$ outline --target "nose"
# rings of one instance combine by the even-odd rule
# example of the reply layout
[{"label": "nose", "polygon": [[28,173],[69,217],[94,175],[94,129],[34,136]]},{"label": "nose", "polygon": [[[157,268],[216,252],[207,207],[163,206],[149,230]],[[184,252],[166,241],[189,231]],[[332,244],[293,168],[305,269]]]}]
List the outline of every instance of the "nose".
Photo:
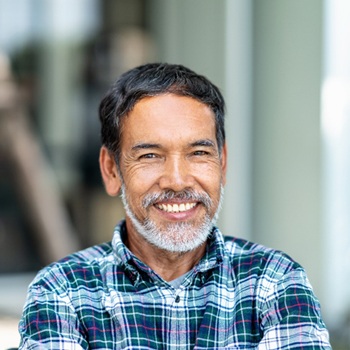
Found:
[{"label": "nose", "polygon": [[183,190],[187,188],[193,187],[194,183],[194,177],[191,170],[191,167],[188,161],[179,156],[173,156],[166,159],[163,166],[164,167],[159,181],[159,185],[162,190],[168,190],[179,191]]}]

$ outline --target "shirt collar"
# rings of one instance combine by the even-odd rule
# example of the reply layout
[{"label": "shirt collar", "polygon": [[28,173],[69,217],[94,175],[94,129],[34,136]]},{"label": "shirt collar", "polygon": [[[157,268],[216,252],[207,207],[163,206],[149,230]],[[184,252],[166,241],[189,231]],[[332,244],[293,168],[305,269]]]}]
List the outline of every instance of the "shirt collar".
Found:
[{"label": "shirt collar", "polygon": [[[217,266],[223,262],[224,256],[224,239],[220,231],[217,227],[213,227],[213,228],[208,238],[206,252],[205,254],[196,267],[195,266],[196,271],[204,272],[209,270]],[[127,266],[136,265],[143,270],[149,270],[149,267],[142,263],[126,246],[123,241],[123,237],[127,235],[125,220],[120,221],[115,228],[112,243],[113,250],[117,263]]]},{"label": "shirt collar", "polygon": [[220,231],[217,227],[213,227],[213,228],[208,238],[206,252],[202,259],[201,259],[199,263],[195,268],[197,271],[204,272],[209,270],[219,265],[223,262],[224,258],[224,249],[225,251],[224,243],[224,239]]}]

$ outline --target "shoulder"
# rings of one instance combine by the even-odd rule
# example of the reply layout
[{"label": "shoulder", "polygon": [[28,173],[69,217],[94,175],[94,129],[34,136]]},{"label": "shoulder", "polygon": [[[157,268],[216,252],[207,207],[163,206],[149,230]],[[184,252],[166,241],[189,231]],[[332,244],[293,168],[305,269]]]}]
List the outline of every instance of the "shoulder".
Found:
[{"label": "shoulder", "polygon": [[224,237],[226,268],[232,280],[237,288],[245,293],[249,290],[253,290],[258,300],[264,304],[263,308],[271,302],[275,302],[279,298],[290,298],[294,295],[303,295],[310,299],[309,304],[317,308],[318,303],[317,298],[313,295],[313,290],[304,268],[284,252],[242,239],[229,237]]},{"label": "shoulder", "polygon": [[224,239],[225,252],[228,262],[235,271],[237,276],[244,278],[248,276],[269,276],[274,279],[278,279],[292,271],[298,270],[304,272],[303,268],[294,260],[290,256],[283,252],[278,250],[266,247],[260,244],[255,243],[239,238],[225,236]]},{"label": "shoulder", "polygon": [[113,250],[110,242],[94,246],[74,253],[62,259],[47,266],[40,270],[31,284],[30,288],[40,287],[49,290],[57,290],[71,288],[80,284],[96,283],[102,278],[103,272],[113,261]]},{"label": "shoulder", "polygon": [[113,253],[112,245],[111,242],[108,242],[90,247],[71,254],[55,263],[52,265],[59,264],[73,263],[92,264],[98,264]]}]

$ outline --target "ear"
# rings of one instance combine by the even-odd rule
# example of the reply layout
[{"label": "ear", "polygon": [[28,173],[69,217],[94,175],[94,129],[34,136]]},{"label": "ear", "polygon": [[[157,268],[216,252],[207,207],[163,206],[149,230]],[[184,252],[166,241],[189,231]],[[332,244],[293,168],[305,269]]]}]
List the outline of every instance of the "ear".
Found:
[{"label": "ear", "polygon": [[226,180],[227,164],[227,147],[226,142],[223,146],[221,153],[221,164],[222,178],[222,182],[224,186],[226,184]]},{"label": "ear", "polygon": [[104,146],[102,146],[100,152],[99,160],[100,168],[101,173],[105,189],[108,195],[113,196],[117,196],[120,190],[122,183],[120,176],[117,170],[117,166],[113,154]]}]

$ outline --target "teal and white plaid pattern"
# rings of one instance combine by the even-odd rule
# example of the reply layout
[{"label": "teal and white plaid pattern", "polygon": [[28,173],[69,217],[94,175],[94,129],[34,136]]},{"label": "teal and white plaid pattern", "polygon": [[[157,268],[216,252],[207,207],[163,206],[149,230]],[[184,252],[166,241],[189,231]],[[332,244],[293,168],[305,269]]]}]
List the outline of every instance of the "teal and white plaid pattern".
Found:
[{"label": "teal and white plaid pattern", "polygon": [[134,256],[123,243],[121,238],[125,234],[125,223],[121,222],[115,229],[113,241],[81,251],[43,269],[29,287],[28,296],[20,324],[21,349],[224,349],[331,349],[328,339],[328,333],[321,318],[319,305],[302,267],[282,253],[241,239],[224,237],[218,229],[214,229],[208,242],[206,254],[200,262],[184,280],[179,288],[175,289]]}]

